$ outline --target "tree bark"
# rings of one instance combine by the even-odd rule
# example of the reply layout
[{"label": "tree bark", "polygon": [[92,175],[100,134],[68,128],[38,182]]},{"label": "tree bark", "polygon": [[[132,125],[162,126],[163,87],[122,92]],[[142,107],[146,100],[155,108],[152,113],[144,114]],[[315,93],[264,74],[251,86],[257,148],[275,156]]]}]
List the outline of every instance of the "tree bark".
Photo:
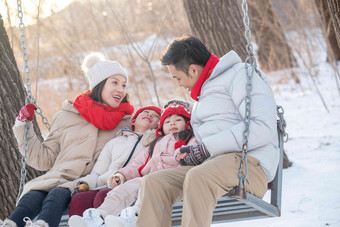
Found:
[{"label": "tree bark", "polygon": [[[336,40],[337,38],[338,48],[338,53],[340,57],[340,0],[329,0],[327,1],[328,5],[328,8],[330,12],[331,17],[332,17],[334,29]],[[340,60],[340,58],[336,60]]]},{"label": "tree bark", "polygon": [[209,50],[217,56],[221,57],[229,51],[234,49],[244,61],[247,55],[246,50],[246,41],[244,35],[244,26],[241,11],[240,2],[235,0],[231,1],[219,0],[209,1],[211,0],[184,0],[184,5],[188,18],[191,30],[193,35],[198,38],[206,45]]},{"label": "tree bark", "polygon": [[329,0],[325,1],[321,0],[315,0],[316,7],[319,13],[321,21],[321,24],[324,36],[327,42],[327,47],[328,57],[330,61],[334,59],[335,61],[340,60],[340,8],[340,0]]},{"label": "tree bark", "polygon": [[[4,27],[2,16],[0,14],[0,131],[0,150],[1,154],[0,163],[0,199],[1,203],[0,216],[1,219],[7,218],[14,209],[20,181],[21,155],[19,152],[17,143],[12,130],[16,117],[19,112],[20,108],[24,105],[26,94],[14,56],[13,51],[10,45],[8,37]],[[35,178],[42,173],[29,167],[27,167],[27,172],[26,181]],[[33,121],[37,135],[41,135],[40,131],[35,120]]]},{"label": "tree bark", "polygon": [[[251,23],[250,23],[252,31],[254,35],[258,48],[257,54],[261,69],[266,72],[290,68],[296,66],[296,61],[292,54],[292,51],[285,37],[277,16],[270,0],[253,0],[248,2],[249,8],[249,12]],[[299,80],[296,78],[294,73],[293,77],[298,84]]]}]

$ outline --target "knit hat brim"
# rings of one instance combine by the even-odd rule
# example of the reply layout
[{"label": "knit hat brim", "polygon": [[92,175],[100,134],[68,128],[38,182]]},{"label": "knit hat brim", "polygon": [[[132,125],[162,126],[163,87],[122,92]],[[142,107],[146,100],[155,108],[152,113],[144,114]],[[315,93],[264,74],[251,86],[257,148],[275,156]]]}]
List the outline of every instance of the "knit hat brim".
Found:
[{"label": "knit hat brim", "polygon": [[[131,119],[131,123],[134,119],[138,118],[137,117],[142,111],[147,110],[154,110],[156,112],[160,115],[161,115],[161,108],[158,108],[160,107],[149,105],[151,106],[147,106],[139,108]],[[131,125],[132,130],[134,131],[134,125]]]},{"label": "knit hat brim", "polygon": [[163,112],[160,119],[160,123],[158,128],[156,131],[156,137],[157,137],[164,134],[163,130],[162,129],[164,121],[167,117],[174,114],[179,115],[180,115],[189,119],[191,118],[191,113],[188,108],[185,107],[181,105],[173,103],[164,110],[163,111]]}]

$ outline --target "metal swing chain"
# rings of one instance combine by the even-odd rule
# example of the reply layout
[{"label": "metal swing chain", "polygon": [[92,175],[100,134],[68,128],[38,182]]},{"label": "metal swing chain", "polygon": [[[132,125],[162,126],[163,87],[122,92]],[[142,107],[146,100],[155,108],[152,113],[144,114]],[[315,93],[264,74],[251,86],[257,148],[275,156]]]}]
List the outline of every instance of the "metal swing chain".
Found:
[{"label": "metal swing chain", "polygon": [[[250,94],[252,90],[252,82],[253,74],[256,69],[256,61],[255,57],[253,53],[253,46],[251,43],[251,32],[249,26],[250,23],[248,13],[248,5],[246,0],[242,0],[242,10],[244,15],[243,20],[245,28],[245,37],[247,42],[246,49],[248,55],[245,61],[245,68],[247,72],[246,97],[245,95],[245,115],[243,137],[244,142],[242,148],[242,157],[241,161],[238,175],[239,179],[239,187],[240,193],[243,185],[244,196],[246,191],[246,181],[248,174],[247,152],[248,150],[249,128],[250,120],[250,113],[251,101]],[[242,170],[245,164],[245,174]],[[251,66],[251,72],[247,69]]]},{"label": "metal swing chain", "polygon": [[[26,75],[25,82],[26,89],[27,91],[27,95],[25,99],[25,106],[29,103],[37,104],[32,94],[31,89],[31,80],[29,77],[30,70],[28,62],[28,56],[26,44],[26,37],[24,33],[25,27],[24,23],[23,22],[23,12],[22,7],[21,0],[17,0],[17,3],[18,17],[20,21],[19,26],[21,33],[20,39],[21,41],[23,57],[24,65],[24,71]],[[25,126],[24,140],[23,151],[24,153],[21,158],[22,167],[21,168],[21,176],[19,190],[17,198],[17,202],[18,201],[24,185],[27,172],[26,169],[27,158],[26,154],[28,151],[29,147],[28,143],[29,133],[29,122],[27,119]],[[50,126],[46,117],[44,116],[43,115],[40,107],[36,106],[36,113],[40,115],[43,123],[50,131]]]},{"label": "metal swing chain", "polygon": [[277,115],[279,118],[278,125],[283,136],[283,142],[287,142],[288,140],[288,136],[289,138],[288,134],[285,129],[286,129],[287,123],[286,125],[286,121],[284,117],[284,111],[282,106],[277,105]]}]

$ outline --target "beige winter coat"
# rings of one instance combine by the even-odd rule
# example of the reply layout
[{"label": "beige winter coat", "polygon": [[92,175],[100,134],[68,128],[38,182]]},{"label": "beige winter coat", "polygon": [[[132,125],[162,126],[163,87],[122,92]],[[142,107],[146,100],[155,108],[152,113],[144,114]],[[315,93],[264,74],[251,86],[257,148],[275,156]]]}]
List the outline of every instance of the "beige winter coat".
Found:
[{"label": "beige winter coat", "polygon": [[[95,162],[106,142],[115,137],[118,131],[125,127],[130,127],[130,115],[126,115],[114,130],[106,131],[98,129],[84,119],[73,106],[71,101],[66,100],[63,104],[62,110],[55,114],[52,122],[51,129],[46,139],[42,142],[38,139],[33,129],[32,123],[30,126],[29,149],[26,155],[27,157],[27,164],[38,170],[47,171],[44,175],[38,177],[26,183],[21,196],[32,190],[39,190],[48,191],[56,187],[61,187],[73,190],[78,179],[90,173],[93,167]],[[14,134],[18,142],[20,152],[23,154],[22,148],[24,143],[24,130],[25,126],[19,126],[15,125],[13,128]]]}]

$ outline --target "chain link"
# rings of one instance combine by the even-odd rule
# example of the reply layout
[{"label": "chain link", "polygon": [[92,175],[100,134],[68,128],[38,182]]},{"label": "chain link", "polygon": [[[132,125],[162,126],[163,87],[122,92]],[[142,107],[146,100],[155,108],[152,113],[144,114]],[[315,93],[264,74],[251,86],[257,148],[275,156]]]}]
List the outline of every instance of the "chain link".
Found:
[{"label": "chain link", "polygon": [[[25,99],[25,105],[29,104],[27,103],[32,103],[36,105],[36,102],[32,94],[31,89],[31,79],[29,78],[30,68],[28,62],[28,56],[26,44],[26,37],[24,33],[25,29],[25,26],[23,22],[23,12],[21,0],[17,0],[17,8],[19,21],[19,28],[21,32],[20,38],[21,42],[22,51],[24,64],[24,72],[26,75],[25,82],[25,86],[27,91],[27,95]],[[24,137],[23,154],[21,158],[22,167],[20,172],[21,174],[20,184],[17,198],[17,202],[20,196],[25,183],[26,175],[27,172],[26,169],[27,158],[26,153],[28,152],[29,148],[28,142],[29,134],[29,122],[28,120],[26,121]],[[37,113],[40,115],[45,126],[50,130],[50,126],[46,117],[43,116],[41,109],[37,106]]]},{"label": "chain link", "polygon": [[281,133],[282,131],[283,137],[283,142],[287,142],[289,137],[287,131],[286,133],[286,128],[287,124],[285,119],[284,116],[284,112],[283,107],[278,105],[277,108],[277,115],[279,118],[279,125],[278,123]]},{"label": "chain link", "polygon": [[[245,61],[245,67],[247,74],[246,92],[245,101],[245,118],[244,123],[243,140],[244,142],[242,148],[242,157],[241,161],[238,175],[239,179],[239,190],[241,190],[243,185],[243,191],[246,192],[246,181],[248,174],[248,168],[247,157],[248,147],[249,133],[250,115],[251,101],[250,94],[252,90],[252,82],[253,74],[256,69],[256,59],[253,53],[253,46],[251,42],[250,20],[248,14],[248,5],[246,0],[242,0],[242,10],[244,15],[243,20],[245,28],[245,38],[247,42],[246,49],[248,55]],[[243,165],[245,165],[245,173],[243,173]]]}]

